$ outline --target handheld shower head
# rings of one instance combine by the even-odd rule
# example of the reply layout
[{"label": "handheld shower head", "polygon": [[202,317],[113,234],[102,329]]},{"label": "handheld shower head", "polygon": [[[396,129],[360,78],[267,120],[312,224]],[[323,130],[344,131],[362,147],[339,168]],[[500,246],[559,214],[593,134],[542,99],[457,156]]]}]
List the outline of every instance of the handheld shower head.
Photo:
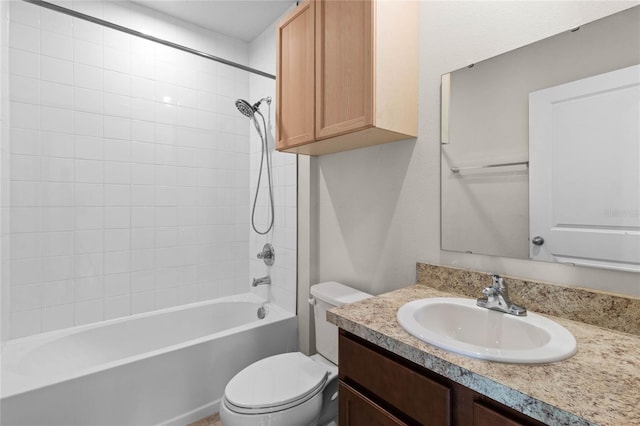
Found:
[{"label": "handheld shower head", "polygon": [[244,115],[249,118],[253,118],[256,108],[243,99],[237,99],[235,104],[239,111]]},{"label": "handheld shower head", "polygon": [[271,103],[271,97],[266,97],[259,100],[259,101],[252,105],[247,101],[243,99],[237,99],[235,104],[239,111],[244,115],[249,118],[253,118],[255,112],[258,112],[259,107],[262,102],[265,101],[269,104]]}]

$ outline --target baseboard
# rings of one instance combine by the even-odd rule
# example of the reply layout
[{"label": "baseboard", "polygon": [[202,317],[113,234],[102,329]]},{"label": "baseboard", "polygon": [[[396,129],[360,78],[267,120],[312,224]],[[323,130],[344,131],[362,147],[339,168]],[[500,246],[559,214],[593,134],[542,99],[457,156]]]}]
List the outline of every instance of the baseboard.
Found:
[{"label": "baseboard", "polygon": [[185,426],[219,412],[219,409],[221,400],[218,399],[212,402],[201,406],[191,411],[182,414],[164,422],[160,423],[160,426]]}]

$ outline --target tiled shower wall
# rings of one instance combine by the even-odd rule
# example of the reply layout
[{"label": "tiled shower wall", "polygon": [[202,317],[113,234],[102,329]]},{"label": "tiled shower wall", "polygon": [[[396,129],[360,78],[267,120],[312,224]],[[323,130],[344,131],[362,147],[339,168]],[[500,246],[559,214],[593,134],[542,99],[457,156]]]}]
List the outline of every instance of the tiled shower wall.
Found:
[{"label": "tiled shower wall", "polygon": [[[249,269],[250,209],[249,139],[251,126],[234,108],[235,98],[250,98],[248,73],[15,0],[10,9],[9,77],[10,81],[10,139],[2,141],[2,150],[10,149],[8,251],[1,254],[8,260],[9,278],[3,296],[9,295],[9,339],[247,291],[250,282]],[[128,3],[73,2],[81,11],[239,62],[248,62],[249,48],[246,43],[224,37]],[[296,259],[291,251],[291,229],[281,224],[283,247],[282,256]],[[275,162],[276,183],[286,188],[280,169],[296,158]],[[286,292],[295,296],[295,273]],[[268,80],[265,87],[273,93],[273,80]],[[293,203],[289,198],[281,206]]]}]

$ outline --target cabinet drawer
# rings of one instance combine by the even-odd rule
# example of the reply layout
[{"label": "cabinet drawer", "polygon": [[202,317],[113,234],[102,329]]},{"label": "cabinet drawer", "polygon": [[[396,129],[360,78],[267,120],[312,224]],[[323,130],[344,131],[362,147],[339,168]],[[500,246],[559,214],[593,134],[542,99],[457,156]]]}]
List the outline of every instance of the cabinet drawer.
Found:
[{"label": "cabinet drawer", "polygon": [[339,341],[339,370],[341,379],[358,385],[366,389],[377,397],[385,401],[421,424],[426,424],[436,426],[449,426],[451,421],[450,392],[449,388],[385,356],[370,349],[342,334]]},{"label": "cabinet drawer", "polygon": [[339,424],[343,426],[405,426],[408,424],[394,416],[372,401],[342,382],[339,382]]},{"label": "cabinet drawer", "polygon": [[473,412],[474,416],[473,426],[527,426],[532,423],[524,423],[517,421],[477,402],[474,402]]}]

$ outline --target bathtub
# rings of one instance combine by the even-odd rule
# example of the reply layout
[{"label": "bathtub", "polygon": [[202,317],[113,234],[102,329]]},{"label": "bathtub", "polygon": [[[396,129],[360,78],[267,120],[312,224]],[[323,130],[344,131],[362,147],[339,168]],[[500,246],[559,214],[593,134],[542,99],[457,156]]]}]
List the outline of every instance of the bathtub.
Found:
[{"label": "bathtub", "polygon": [[10,341],[2,347],[0,422],[3,426],[18,425],[184,425],[217,412],[226,383],[238,372],[249,364],[267,356],[295,350],[297,325],[295,316],[274,305],[267,304],[267,316],[260,320],[256,314],[263,302],[256,294],[241,295],[188,305]]}]

